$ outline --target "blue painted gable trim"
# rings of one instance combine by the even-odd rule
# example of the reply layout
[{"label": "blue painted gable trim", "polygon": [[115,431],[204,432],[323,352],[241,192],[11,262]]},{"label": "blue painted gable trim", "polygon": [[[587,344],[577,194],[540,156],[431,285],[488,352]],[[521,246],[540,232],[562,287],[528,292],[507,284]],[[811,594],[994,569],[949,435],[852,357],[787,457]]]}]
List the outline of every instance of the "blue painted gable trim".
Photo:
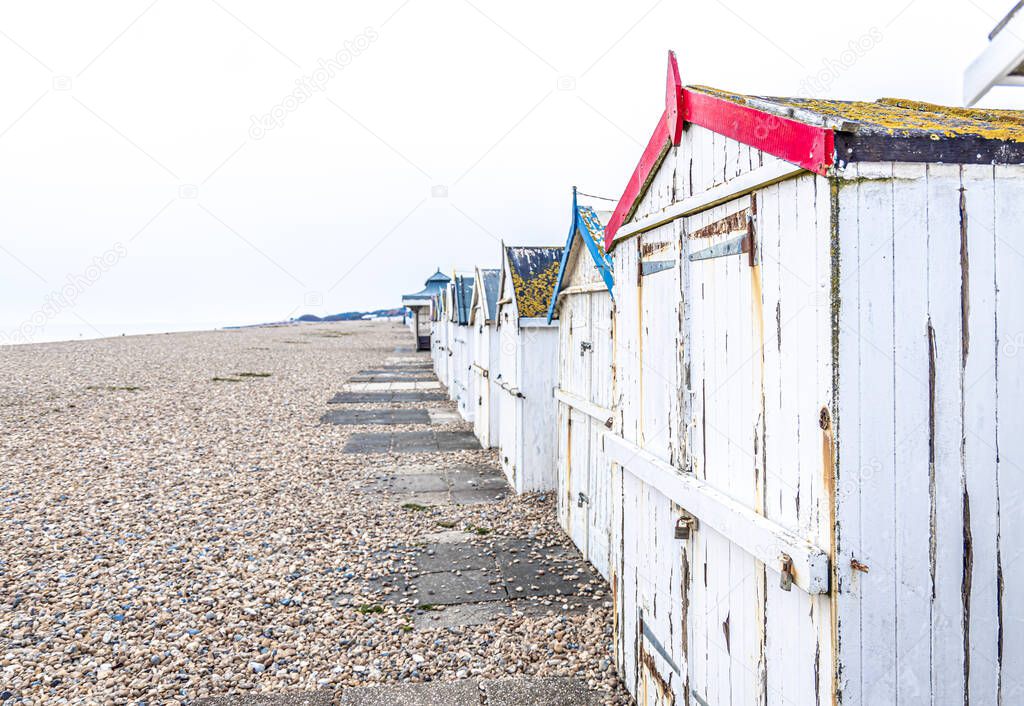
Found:
[{"label": "blue painted gable trim", "polygon": [[553,321],[558,296],[563,287],[563,281],[574,238],[579,235],[582,239],[610,294],[614,301],[614,292],[613,288],[614,278],[610,261],[605,259],[594,240],[580,232],[587,232],[587,227],[580,212],[577,200],[576,188],[574,186],[573,190],[572,213],[572,222],[560,263],[558,277],[549,306],[547,316],[548,324]]}]

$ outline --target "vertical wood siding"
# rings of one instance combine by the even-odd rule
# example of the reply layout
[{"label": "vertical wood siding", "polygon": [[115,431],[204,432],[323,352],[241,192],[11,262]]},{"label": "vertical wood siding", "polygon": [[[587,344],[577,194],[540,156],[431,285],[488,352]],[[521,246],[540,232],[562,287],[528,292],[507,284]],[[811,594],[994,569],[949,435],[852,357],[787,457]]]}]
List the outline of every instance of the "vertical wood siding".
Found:
[{"label": "vertical wood siding", "polygon": [[837,510],[840,695],[843,703],[1017,703],[1021,698],[1024,640],[1019,639],[1024,571],[1016,560],[1020,543],[1020,448],[1022,372],[1014,336],[1022,329],[1020,281],[1024,268],[1019,235],[1024,214],[1024,171],[1021,167],[883,164],[852,165],[838,182],[839,284],[838,506]]},{"label": "vertical wood siding", "polygon": [[[613,252],[616,275],[614,384],[615,433],[685,472],[691,472],[757,512],[826,549],[831,545],[832,431],[822,429],[822,408],[829,419],[833,399],[831,321],[831,191],[827,179],[807,174],[624,241]],[[627,472],[615,481],[622,490],[620,517],[644,519],[622,524],[620,552],[610,552],[618,618],[617,637],[623,676],[641,703],[657,703],[666,687],[678,703],[693,703],[694,694],[708,703],[830,703],[833,679],[832,609],[830,597],[781,590],[778,576],[713,528],[702,526],[685,542],[673,538],[674,523],[682,510]],[[725,182],[775,159],[708,131],[691,126],[656,175],[634,218],[657,212],[677,200]],[[704,228],[750,213],[760,252],[753,264],[748,253],[691,261],[689,253],[735,238],[736,231],[704,236]],[[673,261],[670,269],[646,266],[643,262]],[[670,655],[673,665],[662,657],[654,642]]]},{"label": "vertical wood siding", "polygon": [[603,287],[603,280],[591,257],[577,237],[571,248],[563,277],[563,287],[602,286],[597,290],[564,293],[559,302],[558,314],[559,348],[557,389],[584,402],[609,410],[608,416],[600,418],[565,401],[558,401],[557,471],[558,475],[558,511],[561,524],[583,554],[605,578],[611,580],[610,563],[612,524],[612,489],[602,436],[610,410],[612,373],[611,296]]}]

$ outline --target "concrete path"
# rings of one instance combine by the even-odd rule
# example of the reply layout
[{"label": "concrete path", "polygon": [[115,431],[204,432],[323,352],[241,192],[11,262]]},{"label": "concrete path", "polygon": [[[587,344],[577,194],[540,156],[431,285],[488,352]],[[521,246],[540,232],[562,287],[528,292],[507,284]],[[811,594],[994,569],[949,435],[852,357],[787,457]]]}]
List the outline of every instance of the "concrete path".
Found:
[{"label": "concrete path", "polygon": [[[516,609],[527,616],[557,609],[567,614],[581,612],[604,599],[593,587],[603,587],[603,581],[576,552],[560,547],[545,547],[533,539],[488,536],[489,532],[443,529],[423,535],[414,553],[415,571],[370,579],[366,583],[394,602],[412,600],[417,607],[413,630],[458,629],[485,624]],[[377,368],[364,370],[350,379],[330,402],[332,408],[320,419],[324,423],[389,429],[353,433],[343,451],[347,454],[391,454],[399,460],[405,453],[420,461],[423,454],[442,455],[480,447],[472,432],[450,428],[460,419],[446,399],[425,355],[391,358]],[[456,681],[389,684],[314,691],[211,698],[196,703],[206,706],[588,706],[606,702],[607,694],[588,689],[585,683],[570,677],[512,677],[505,679],[478,679],[467,676]],[[448,463],[399,462],[359,490],[406,509],[496,503],[512,492],[495,462],[470,464],[454,460]],[[405,425],[432,425],[437,429],[407,431]],[[437,407],[439,398],[445,400],[446,409]],[[396,408],[395,403],[422,405]]]}]

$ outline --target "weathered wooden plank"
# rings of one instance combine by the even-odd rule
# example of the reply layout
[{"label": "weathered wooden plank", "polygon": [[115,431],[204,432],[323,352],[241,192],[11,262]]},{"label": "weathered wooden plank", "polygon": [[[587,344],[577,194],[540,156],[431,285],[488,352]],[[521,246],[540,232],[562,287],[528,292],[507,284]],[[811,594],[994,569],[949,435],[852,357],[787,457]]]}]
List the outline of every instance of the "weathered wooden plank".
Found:
[{"label": "weathered wooden plank", "polygon": [[858,246],[860,255],[856,271],[847,275],[859,279],[860,299],[857,309],[842,317],[842,326],[849,328],[858,341],[860,365],[860,398],[864,404],[858,428],[861,463],[854,471],[854,480],[861,488],[861,524],[871,529],[861,535],[861,553],[856,559],[870,568],[861,580],[861,600],[865,608],[861,623],[863,653],[872,657],[863,676],[864,699],[869,703],[895,702],[896,674],[893,665],[896,620],[895,593],[895,514],[893,488],[895,483],[894,450],[893,269],[892,253],[894,232],[892,164],[877,165],[860,165],[858,197]]},{"label": "weathered wooden plank", "polygon": [[556,399],[570,407],[586,415],[597,422],[600,426],[605,426],[612,418],[613,413],[611,409],[599,406],[582,397],[558,388],[555,392]]},{"label": "weathered wooden plank", "polygon": [[[892,671],[896,677],[896,700],[912,702],[930,695],[930,627],[929,615],[930,587],[928,525],[929,508],[928,427],[928,382],[927,289],[923,285],[927,280],[927,190],[924,165],[895,164],[893,168],[896,192],[893,204],[893,299],[894,411],[895,415],[893,461],[896,472],[892,491],[896,508],[893,576],[896,616]],[[865,558],[861,561],[868,572],[885,572],[886,568]],[[876,466],[868,464],[863,473],[876,473]],[[846,492],[848,480],[839,490]]]},{"label": "weathered wooden plank", "polygon": [[753,512],[749,507],[735,500],[690,474],[683,473],[646,451],[613,434],[605,433],[605,447],[610,459],[677,504],[763,562],[777,574],[782,570],[781,552],[787,553],[792,560],[793,570],[793,584],[808,593],[823,593],[828,591],[828,557],[825,551],[774,522]]},{"label": "weathered wooden plank", "polygon": [[859,183],[837,180],[833,182],[831,197],[836,220],[833,244],[837,266],[833,274],[832,290],[837,291],[838,301],[832,302],[835,344],[837,393],[839,408],[832,420],[833,432],[837,439],[838,494],[836,501],[836,572],[838,597],[836,611],[839,673],[837,689],[844,703],[863,704],[861,617],[863,612],[861,590],[861,573],[850,568],[861,555],[861,492],[859,473],[861,462],[859,426],[862,412],[861,372],[859,339],[849,328],[840,325],[843,318],[855,317],[860,301],[860,278],[849,274],[857,272],[860,257],[858,243],[858,201]]},{"label": "weathered wooden plank", "polygon": [[[834,551],[834,514],[835,492],[833,434],[831,423],[833,394],[833,372],[831,315],[832,235],[834,227],[829,179],[821,176],[814,176],[816,239],[814,244],[815,256],[815,289],[812,302],[817,324],[815,342],[817,353],[816,367],[818,412],[818,430],[820,465],[816,480],[821,484],[813,486],[819,522],[813,535],[818,545]],[[816,666],[814,672],[817,689],[817,704],[828,704],[834,699],[835,673],[834,605],[832,596],[812,597],[812,618],[816,631]]]},{"label": "weathered wooden plank", "polygon": [[999,489],[999,513],[997,517],[997,575],[1000,579],[994,589],[1001,608],[1000,635],[1002,639],[998,669],[1001,704],[1013,703],[1024,691],[1024,632],[1018,628],[1024,624],[1024,578],[1021,567],[1021,558],[1024,545],[1024,513],[1020,512],[1023,497],[1022,470],[1024,465],[1024,410],[1024,375],[1020,357],[1024,351],[1024,276],[1024,249],[1020,244],[1019,234],[1024,215],[1024,168],[996,166],[995,173],[995,245],[997,328],[999,344],[997,366],[997,410],[996,417],[998,448],[997,482]]},{"label": "weathered wooden plank", "polygon": [[963,516],[965,535],[962,591],[966,613],[964,621],[967,692],[970,703],[998,703],[999,619],[997,557],[998,527],[992,520],[1000,515],[997,477],[998,441],[996,423],[997,377],[996,282],[995,191],[993,166],[968,166],[962,168],[961,239],[961,297],[964,332],[962,353],[964,489]]},{"label": "weathered wooden plank", "polygon": [[962,317],[958,284],[960,280],[960,175],[958,165],[928,165],[928,278],[930,357],[929,381],[932,392],[930,455],[932,462],[931,494],[932,506],[930,530],[934,547],[932,570],[933,582],[932,621],[932,695],[937,703],[962,702],[964,690],[964,654],[962,582],[964,544],[962,486],[963,474],[961,412]]},{"label": "weathered wooden plank", "polygon": [[629,238],[657,227],[676,219],[690,216],[804,172],[806,171],[787,162],[772,161],[763,167],[758,167],[737,177],[729,182],[705,189],[697,189],[693,195],[681,199],[659,211],[643,218],[639,218],[621,227],[616,235],[616,242]]}]

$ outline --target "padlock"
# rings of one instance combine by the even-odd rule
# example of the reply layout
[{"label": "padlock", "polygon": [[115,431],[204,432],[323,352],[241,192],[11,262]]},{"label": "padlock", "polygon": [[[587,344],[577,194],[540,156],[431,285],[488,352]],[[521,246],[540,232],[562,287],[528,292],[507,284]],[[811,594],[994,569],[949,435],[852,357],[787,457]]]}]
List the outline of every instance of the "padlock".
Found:
[{"label": "padlock", "polygon": [[684,512],[680,516],[675,525],[674,534],[675,539],[680,540],[688,540],[692,532],[697,530],[697,519],[692,514]]}]

